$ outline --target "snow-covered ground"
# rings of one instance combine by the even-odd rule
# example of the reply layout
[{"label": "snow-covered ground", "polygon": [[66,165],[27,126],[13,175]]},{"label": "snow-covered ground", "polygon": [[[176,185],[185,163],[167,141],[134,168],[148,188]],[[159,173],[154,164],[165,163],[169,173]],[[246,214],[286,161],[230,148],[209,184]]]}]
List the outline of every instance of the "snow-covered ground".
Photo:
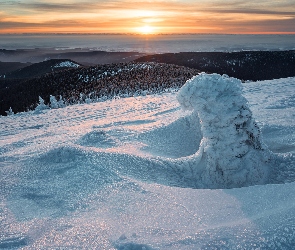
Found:
[{"label": "snow-covered ground", "polygon": [[117,99],[103,102],[70,106],[63,108],[24,113],[0,118],[0,248],[43,249],[109,249],[132,250],[145,249],[291,249],[295,248],[295,87],[295,77],[277,80],[243,83],[243,94],[247,99],[255,121],[262,130],[262,139],[266,145],[274,154],[270,167],[271,171],[267,184],[230,189],[193,189],[192,180],[183,176],[182,168],[186,163],[199,149],[201,137],[200,126],[192,117],[191,111],[183,111],[177,99],[177,93],[173,93]]},{"label": "snow-covered ground", "polygon": [[73,68],[78,68],[80,65],[70,61],[66,61],[59,63],[54,66],[53,68],[60,68],[64,67]]}]

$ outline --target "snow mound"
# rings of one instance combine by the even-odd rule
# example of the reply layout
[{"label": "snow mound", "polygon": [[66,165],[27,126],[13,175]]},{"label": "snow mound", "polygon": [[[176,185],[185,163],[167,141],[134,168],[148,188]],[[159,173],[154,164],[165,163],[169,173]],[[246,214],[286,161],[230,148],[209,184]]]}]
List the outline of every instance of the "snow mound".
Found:
[{"label": "snow mound", "polygon": [[247,104],[247,100],[242,95],[241,81],[234,78],[230,78],[226,75],[213,74],[211,75],[203,73],[187,81],[186,83],[180,90],[177,98],[182,107],[186,110],[193,110],[193,114],[200,119],[202,138],[199,149],[196,154],[187,159],[181,159],[195,176],[198,182],[202,183],[203,187],[218,188],[231,188],[266,183],[269,175],[269,168],[271,157],[271,153],[262,141],[260,130],[257,124],[252,117],[252,113]]},{"label": "snow mound", "polygon": [[80,67],[80,65],[70,61],[63,61],[65,62],[61,62],[55,65],[54,68],[68,67],[69,68],[76,68]]}]

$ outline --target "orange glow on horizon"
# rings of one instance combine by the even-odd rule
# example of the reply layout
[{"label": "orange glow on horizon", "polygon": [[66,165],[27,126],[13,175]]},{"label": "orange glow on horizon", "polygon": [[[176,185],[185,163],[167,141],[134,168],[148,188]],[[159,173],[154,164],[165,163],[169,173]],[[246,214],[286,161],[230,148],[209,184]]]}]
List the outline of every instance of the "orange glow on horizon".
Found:
[{"label": "orange glow on horizon", "polygon": [[147,35],[156,33],[155,32],[155,28],[149,25],[145,25],[141,27],[135,29],[137,32],[136,33]]},{"label": "orange glow on horizon", "polygon": [[[115,32],[117,31],[112,32],[108,31],[104,32],[98,32],[92,29],[87,29],[83,28],[74,30],[75,31],[70,31],[66,28],[54,29],[55,30],[49,29],[29,28],[25,30],[20,28],[18,29],[8,29],[4,31],[0,31],[0,34],[4,35],[7,34],[95,34],[124,35],[124,34],[129,35],[141,35],[139,36],[146,35],[144,36],[151,35],[173,35],[198,34],[222,34],[235,35],[233,34],[242,35],[252,35],[250,34],[257,35],[295,35],[295,32],[277,32],[279,31],[271,32],[256,31],[242,32],[224,32],[212,31],[204,32],[206,31],[194,32],[160,32],[156,33],[132,32]],[[135,30],[137,29],[136,27]]]},{"label": "orange glow on horizon", "polygon": [[38,0],[26,0],[26,4],[11,4],[14,1],[1,4],[0,17],[0,34],[11,33],[93,33],[95,34],[104,33],[152,35],[161,34],[187,34],[185,33],[205,34],[295,34],[295,18],[293,13],[295,13],[295,6],[291,5],[288,8],[283,5],[279,8],[272,9],[271,5],[262,8],[258,3],[256,8],[253,8],[257,5],[249,3],[248,9],[242,8],[233,1],[233,6],[221,4],[217,5],[211,0],[207,1],[203,0],[197,4],[191,0],[184,1],[180,0],[167,1],[163,0],[150,1],[144,0],[138,0],[130,1],[122,0],[99,2],[93,2],[85,0],[88,4],[71,0],[49,0],[45,2]]}]

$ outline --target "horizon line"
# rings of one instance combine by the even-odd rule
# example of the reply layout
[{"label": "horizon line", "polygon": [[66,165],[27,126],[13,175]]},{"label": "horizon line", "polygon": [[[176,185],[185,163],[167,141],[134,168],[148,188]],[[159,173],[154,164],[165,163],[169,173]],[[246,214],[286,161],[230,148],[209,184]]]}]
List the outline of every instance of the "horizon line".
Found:
[{"label": "horizon line", "polygon": [[135,33],[127,32],[129,33],[112,32],[106,32],[102,33],[96,32],[85,32],[87,33],[79,32],[21,32],[23,33],[15,32],[9,32],[5,33],[0,33],[0,35],[132,35],[147,36],[168,35],[295,35],[295,32],[271,32],[241,33],[213,33],[215,32],[209,33],[195,33],[191,32],[185,33],[151,33],[145,34],[139,33]]}]

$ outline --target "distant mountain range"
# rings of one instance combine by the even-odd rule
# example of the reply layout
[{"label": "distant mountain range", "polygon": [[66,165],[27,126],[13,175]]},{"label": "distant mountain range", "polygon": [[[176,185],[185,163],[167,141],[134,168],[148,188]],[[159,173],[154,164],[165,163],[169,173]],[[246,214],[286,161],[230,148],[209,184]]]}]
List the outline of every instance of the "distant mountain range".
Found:
[{"label": "distant mountain range", "polygon": [[0,49],[0,62],[13,62],[32,63],[36,63],[53,59],[70,59],[75,61],[81,64],[89,66],[93,66],[99,64],[117,63],[124,62],[128,62],[133,60],[139,57],[146,55],[146,53],[132,52],[116,52],[100,51],[96,51],[88,49],[65,49],[43,48],[41,49],[38,48],[34,49],[22,49],[12,50]]},{"label": "distant mountain range", "polygon": [[243,80],[250,80],[254,81],[261,80],[269,80],[295,76],[295,50],[290,51],[253,51],[231,52],[192,52],[170,53],[150,55],[144,56],[135,60],[137,62],[147,62],[170,63],[187,67],[198,69],[205,72],[224,74]]},{"label": "distant mountain range", "polygon": [[[71,53],[65,52],[69,59],[49,59],[38,63],[0,62],[0,115],[6,115],[5,111],[12,107],[14,113],[36,108],[39,95],[48,103],[50,95],[61,96],[67,103],[75,103],[84,101],[88,98],[101,98],[105,96],[109,98],[115,95],[129,96],[144,91],[148,93],[152,93],[173,87],[181,87],[186,80],[201,71],[215,73],[224,74],[244,80],[260,80],[275,79],[295,76],[295,51],[248,51],[227,53],[223,52],[190,52],[147,55],[138,58],[139,53],[127,52],[76,52]],[[88,59],[87,66],[73,59],[78,57],[84,61]],[[11,53],[11,58],[17,58],[17,53]],[[89,66],[95,62],[97,66]],[[27,54],[24,50],[20,53]],[[105,62],[113,62],[108,64]]]}]

